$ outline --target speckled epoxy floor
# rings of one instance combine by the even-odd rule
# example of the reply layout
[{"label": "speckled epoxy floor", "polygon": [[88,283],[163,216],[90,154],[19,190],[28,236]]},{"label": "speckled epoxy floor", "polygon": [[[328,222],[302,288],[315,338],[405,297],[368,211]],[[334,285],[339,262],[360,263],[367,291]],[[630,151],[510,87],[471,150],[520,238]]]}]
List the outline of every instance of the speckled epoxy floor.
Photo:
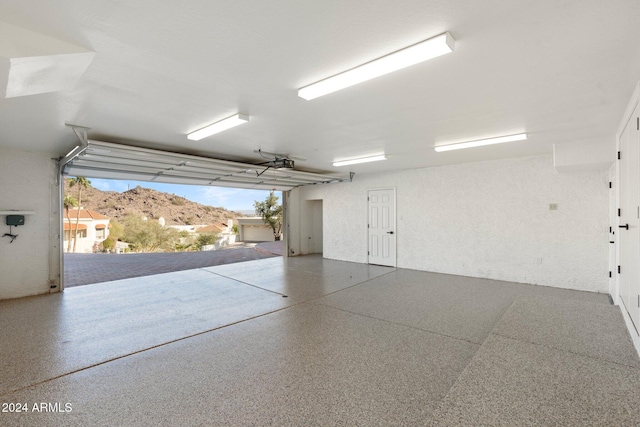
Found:
[{"label": "speckled epoxy floor", "polygon": [[0,302],[0,412],[0,425],[56,426],[119,425],[365,426],[378,425],[635,425],[640,422],[640,364],[617,307],[609,305],[606,295],[333,261],[314,256],[288,259],[276,258],[119,281],[69,289],[63,294]]}]

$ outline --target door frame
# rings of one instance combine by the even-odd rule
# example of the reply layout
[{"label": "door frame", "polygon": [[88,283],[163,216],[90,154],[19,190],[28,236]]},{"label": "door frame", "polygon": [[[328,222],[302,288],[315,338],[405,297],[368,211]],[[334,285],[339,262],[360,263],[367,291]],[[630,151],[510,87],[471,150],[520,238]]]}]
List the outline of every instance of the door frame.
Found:
[{"label": "door frame", "polygon": [[394,216],[393,221],[393,225],[395,237],[395,243],[394,247],[395,253],[393,258],[394,262],[392,267],[397,269],[397,248],[398,244],[397,221],[397,190],[395,186],[390,187],[370,188],[366,189],[366,197],[365,201],[366,205],[366,213],[365,224],[367,224],[366,234],[366,238],[367,264],[372,264],[370,263],[369,246],[370,242],[369,235],[369,229],[368,225],[370,220],[369,203],[369,192],[374,191],[387,190],[391,190],[393,193],[393,210]]},{"label": "door frame", "polygon": [[[620,303],[620,277],[614,269],[615,281],[611,294],[614,304],[619,306],[636,350],[640,355],[640,335],[637,334],[633,323],[623,304]],[[620,139],[629,121],[632,117],[634,111],[640,102],[640,81],[638,81],[616,132],[616,152],[620,152]],[[621,181],[619,161],[615,161],[615,167],[616,189],[615,194],[616,208],[621,207],[620,191]],[[616,234],[615,243],[615,255],[616,265],[620,266],[620,240],[618,234]],[[614,225],[615,231],[619,231],[620,220],[617,216],[611,221]]]}]

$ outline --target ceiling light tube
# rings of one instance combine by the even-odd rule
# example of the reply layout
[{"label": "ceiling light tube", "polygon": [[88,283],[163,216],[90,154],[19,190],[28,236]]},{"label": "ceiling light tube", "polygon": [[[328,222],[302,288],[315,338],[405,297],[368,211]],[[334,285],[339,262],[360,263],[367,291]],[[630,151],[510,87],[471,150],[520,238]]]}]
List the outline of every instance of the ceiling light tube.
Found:
[{"label": "ceiling light tube", "polygon": [[454,51],[455,41],[448,32],[387,55],[336,75],[304,87],[298,90],[298,95],[306,100],[310,100],[398,70]]},{"label": "ceiling light tube", "polygon": [[436,152],[440,152],[468,148],[490,145],[523,140],[527,140],[527,134],[525,133],[512,135],[497,137],[479,140],[475,140],[466,142],[438,146],[434,147]]},{"label": "ceiling light tube", "polygon": [[333,166],[337,167],[349,165],[356,164],[371,162],[384,160],[388,159],[386,155],[376,155],[378,156],[374,156],[368,157],[355,159],[340,161],[333,162]]},{"label": "ceiling light tube", "polygon": [[207,137],[244,123],[249,122],[249,116],[239,113],[232,116],[200,129],[196,131],[192,132],[187,135],[188,139],[196,141]]}]

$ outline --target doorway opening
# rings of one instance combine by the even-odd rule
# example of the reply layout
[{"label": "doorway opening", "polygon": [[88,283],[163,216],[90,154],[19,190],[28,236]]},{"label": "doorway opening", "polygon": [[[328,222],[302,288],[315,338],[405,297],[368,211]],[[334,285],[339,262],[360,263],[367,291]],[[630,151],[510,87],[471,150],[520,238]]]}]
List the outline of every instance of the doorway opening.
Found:
[{"label": "doorway opening", "polygon": [[[195,269],[279,256],[283,253],[274,244],[275,236],[271,229],[255,212],[254,203],[263,201],[270,195],[270,191],[120,180],[78,177],[65,177],[62,217],[63,227],[63,277],[65,287],[70,287],[170,272]],[[245,242],[241,233],[243,222],[256,222],[255,228],[265,229],[263,233]],[[281,200],[281,193],[273,192]]]},{"label": "doorway opening", "polygon": [[302,249],[304,254],[323,254],[323,200],[309,200],[305,202],[306,206],[306,215],[310,219],[304,234],[306,237],[305,245]]},{"label": "doorway opening", "polygon": [[[270,165],[265,169],[264,163],[246,163],[158,150],[100,141],[88,140],[86,131],[75,133],[82,142],[58,162],[60,177],[70,176],[109,180],[132,180],[141,181],[147,185],[177,184],[186,187],[197,186],[209,189],[226,189],[261,190],[269,192],[281,191],[285,192],[300,186],[349,181],[352,176],[339,176],[302,171],[293,169],[293,163],[286,165]],[[60,271],[64,270],[62,252],[64,231],[62,218],[56,236],[60,244]],[[281,193],[282,218],[286,223],[286,193]],[[60,217],[64,216],[62,191],[60,187],[59,209]],[[287,240],[284,237],[282,253],[288,253]],[[179,206],[186,198],[176,198],[175,203]],[[192,224],[198,224],[198,219],[194,218]],[[73,227],[74,237],[77,230]],[[153,214],[154,219],[160,215]],[[282,229],[286,230],[286,224]]]}]

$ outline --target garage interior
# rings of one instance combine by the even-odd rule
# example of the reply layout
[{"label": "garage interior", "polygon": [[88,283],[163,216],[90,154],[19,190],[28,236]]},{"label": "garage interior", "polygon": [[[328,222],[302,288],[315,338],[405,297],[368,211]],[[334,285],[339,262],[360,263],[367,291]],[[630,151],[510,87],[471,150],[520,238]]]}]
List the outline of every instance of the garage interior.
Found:
[{"label": "garage interior", "polygon": [[[634,425],[640,420],[640,120],[640,5],[637,1],[485,2],[427,0],[359,2],[340,0],[313,3],[139,2],[7,1],[0,4],[0,227],[0,369],[0,425]],[[144,282],[128,280],[64,289],[61,249],[61,174],[281,190],[285,211],[285,257],[150,276]],[[428,59],[349,87],[346,77],[436,44]],[[227,119],[238,125],[198,140],[200,131]],[[342,88],[319,96],[335,75]]]},{"label": "garage interior", "polygon": [[[71,412],[2,414],[4,425],[166,425],[491,425],[518,424],[623,425],[638,418],[640,363],[617,308],[602,294],[330,260],[314,255],[284,258],[280,257],[200,269],[72,288],[58,294],[0,301],[2,350],[2,402],[29,402],[52,401],[71,404]],[[29,334],[17,319],[30,321]]]}]

